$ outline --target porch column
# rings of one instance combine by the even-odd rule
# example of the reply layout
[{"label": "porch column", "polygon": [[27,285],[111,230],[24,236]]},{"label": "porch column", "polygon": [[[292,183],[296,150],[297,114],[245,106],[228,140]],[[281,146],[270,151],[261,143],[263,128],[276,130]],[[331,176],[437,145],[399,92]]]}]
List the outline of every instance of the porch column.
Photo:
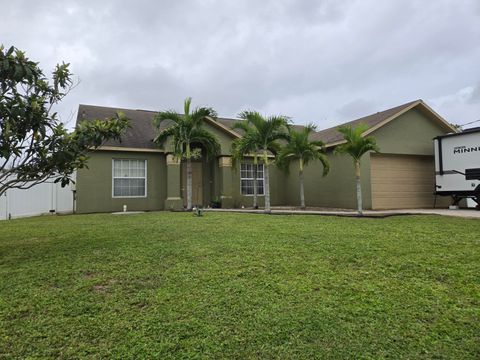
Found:
[{"label": "porch column", "polygon": [[167,174],[166,178],[167,182],[167,197],[165,201],[165,210],[179,210],[183,209],[183,201],[181,197],[181,187],[180,164],[180,160],[175,158],[171,153],[166,156]]},{"label": "porch column", "polygon": [[221,181],[220,197],[221,203],[221,208],[232,208],[233,204],[232,167],[232,158],[229,156],[222,156],[218,158]]}]

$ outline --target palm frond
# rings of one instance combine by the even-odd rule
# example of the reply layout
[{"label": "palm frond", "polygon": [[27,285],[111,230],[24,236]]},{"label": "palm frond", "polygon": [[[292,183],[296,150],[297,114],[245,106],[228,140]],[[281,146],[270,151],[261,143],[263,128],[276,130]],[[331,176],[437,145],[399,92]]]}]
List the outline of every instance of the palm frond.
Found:
[{"label": "palm frond", "polygon": [[243,130],[246,134],[251,128],[247,121],[238,121],[233,124],[232,129],[237,130]]},{"label": "palm frond", "polygon": [[322,176],[326,176],[329,173],[330,169],[330,164],[327,155],[326,155],[322,153],[317,153],[317,160],[318,160],[322,163],[323,169],[323,171]]},{"label": "palm frond", "polygon": [[239,118],[246,120],[247,122],[258,130],[262,129],[265,125],[265,118],[257,111],[244,111],[239,114]]},{"label": "palm frond", "polygon": [[245,121],[235,123],[233,128],[243,130],[243,134],[242,138],[235,141],[232,146],[232,156],[235,162],[242,158],[248,153],[261,155],[260,153],[266,154],[270,152],[276,156],[281,152],[281,146],[277,140],[290,140],[288,129],[290,121],[288,117],[280,115],[264,117],[257,111],[246,110],[239,113],[237,116]]},{"label": "palm frond", "polygon": [[216,155],[220,150],[220,145],[216,137],[206,130],[201,128],[207,116],[215,119],[217,115],[214,109],[206,107],[196,108],[191,112],[191,98],[184,99],[184,115],[181,115],[172,110],[159,112],[154,118],[154,124],[158,129],[165,122],[169,121],[172,124],[158,133],[154,140],[159,146],[163,146],[167,139],[172,138],[172,150],[175,155],[180,158],[185,156],[192,144],[199,143],[203,145],[207,156]]},{"label": "palm frond", "polygon": [[269,123],[271,128],[279,129],[280,128],[285,128],[286,131],[286,127],[290,124],[290,118],[286,116],[280,115],[274,115],[267,118],[267,122]]},{"label": "palm frond", "polygon": [[192,99],[191,97],[187,97],[184,101],[184,114],[185,116],[189,116],[190,114],[190,108]]},{"label": "palm frond", "polygon": [[317,140],[312,140],[314,141],[309,142],[313,145],[320,148],[325,148],[325,143],[323,141]]},{"label": "palm frond", "polygon": [[258,148],[255,138],[254,134],[250,133],[246,133],[243,137],[235,140],[232,144],[232,156],[239,159],[250,153],[254,153],[257,152]]},{"label": "palm frond", "polygon": [[241,111],[238,115],[239,118],[247,121],[253,117],[256,116],[260,115],[259,112],[252,110],[243,110],[245,111]]},{"label": "palm frond", "polygon": [[308,134],[312,134],[311,133],[316,131],[317,129],[317,125],[313,123],[310,123],[306,125],[303,129],[304,132]]},{"label": "palm frond", "polygon": [[243,137],[233,141],[231,151],[233,163],[232,161],[232,164],[235,169],[237,167],[237,163],[244,158],[244,156],[250,152],[250,145],[247,141],[246,142],[244,137]]},{"label": "palm frond", "polygon": [[190,141],[192,144],[197,143],[201,144],[204,147],[207,158],[214,156],[220,153],[220,145],[217,139],[213,134],[206,130],[202,128],[194,128],[191,133]]},{"label": "palm frond", "polygon": [[278,168],[282,170],[288,175],[290,172],[290,165],[291,161],[295,160],[296,156],[286,147],[284,147],[278,154],[275,163]]},{"label": "palm frond", "polygon": [[276,156],[281,151],[282,147],[278,142],[273,141],[269,143],[267,150],[268,150]]},{"label": "palm frond", "polygon": [[165,142],[169,137],[174,136],[177,131],[178,131],[178,127],[177,125],[173,125],[159,132],[157,136],[154,138],[154,142],[160,146],[162,148]]},{"label": "palm frond", "polygon": [[337,146],[334,151],[337,154],[342,153],[350,155],[356,162],[366,153],[370,151],[381,152],[376,142],[375,138],[368,136],[364,137],[363,134],[367,129],[368,131],[368,126],[364,124],[360,124],[360,125],[356,127],[346,126],[347,125],[341,126],[337,129],[344,137],[345,143]]},{"label": "palm frond", "polygon": [[218,116],[216,112],[213,108],[205,107],[199,107],[201,108],[196,108],[191,112],[190,117],[195,126],[201,126],[207,117],[214,119]]},{"label": "palm frond", "polygon": [[182,121],[182,117],[177,113],[173,110],[169,110],[165,111],[162,111],[158,113],[154,116],[153,122],[155,126],[155,127],[160,128],[161,125],[165,122],[167,122],[178,123]]},{"label": "palm frond", "polygon": [[298,131],[292,128],[289,131],[289,141],[281,150],[278,156],[277,165],[283,170],[288,173],[291,161],[299,160],[305,165],[314,160],[319,160],[323,166],[323,176],[327,175],[329,171],[329,164],[328,159],[324,152],[324,146],[323,142],[316,140],[310,140],[310,134],[314,131],[315,127],[314,125],[307,125],[306,127]]}]

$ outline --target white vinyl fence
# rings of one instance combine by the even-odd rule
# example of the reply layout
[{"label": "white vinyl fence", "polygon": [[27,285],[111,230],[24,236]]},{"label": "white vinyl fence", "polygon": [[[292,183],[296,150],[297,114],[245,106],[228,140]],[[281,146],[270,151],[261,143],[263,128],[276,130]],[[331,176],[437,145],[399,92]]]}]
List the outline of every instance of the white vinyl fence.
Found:
[{"label": "white vinyl fence", "polygon": [[5,220],[15,218],[33,216],[52,213],[70,213],[74,212],[74,199],[73,186],[71,185],[62,188],[60,183],[44,182],[25,190],[15,189],[8,189],[5,195],[0,196],[0,220]]}]

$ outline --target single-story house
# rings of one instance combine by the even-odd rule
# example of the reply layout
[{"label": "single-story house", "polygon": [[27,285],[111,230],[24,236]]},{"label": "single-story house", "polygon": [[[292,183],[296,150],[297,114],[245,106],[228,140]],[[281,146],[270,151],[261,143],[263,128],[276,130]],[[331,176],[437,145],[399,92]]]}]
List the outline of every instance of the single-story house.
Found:
[{"label": "single-story house", "polygon": [[[122,211],[124,204],[129,211],[178,210],[185,206],[185,164],[172,156],[167,145],[164,149],[159,149],[153,140],[158,130],[153,125],[154,111],[136,110],[84,105],[79,105],[77,123],[85,120],[107,118],[122,110],[130,120],[131,128],[122,136],[121,141],[109,141],[97,150],[90,153],[88,168],[78,170],[76,176],[76,211],[80,213]],[[420,99],[352,121],[346,124],[354,126],[364,122],[369,128],[364,134],[374,136],[381,150],[380,154],[366,154],[362,159],[362,183],[364,207],[368,209],[425,208],[434,206],[434,151],[432,138],[457,130]],[[221,153],[214,159],[201,158],[193,163],[193,204],[207,206],[213,201],[220,201],[222,207],[252,207],[252,159],[247,159],[240,164],[232,164],[231,151],[232,141],[242,135],[232,128],[237,119],[218,118],[206,120],[205,127],[217,137],[221,145]],[[353,159],[344,155],[335,155],[332,150],[342,142],[342,137],[335,127],[313,133],[313,138],[321,140],[326,144],[331,170],[327,177],[322,177],[321,163],[310,163],[305,170],[305,197],[307,206],[343,208],[356,208],[356,203]],[[271,206],[299,206],[299,190],[297,164],[292,164],[289,175],[271,165]],[[260,172],[260,206],[263,200],[262,174]]]}]

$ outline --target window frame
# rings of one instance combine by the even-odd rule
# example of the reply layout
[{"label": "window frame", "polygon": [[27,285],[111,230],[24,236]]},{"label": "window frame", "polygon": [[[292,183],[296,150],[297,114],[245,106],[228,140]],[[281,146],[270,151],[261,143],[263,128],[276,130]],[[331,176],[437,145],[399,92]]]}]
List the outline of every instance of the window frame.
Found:
[{"label": "window frame", "polygon": [[[112,158],[112,168],[111,166],[112,172],[111,176],[112,180],[112,191],[111,189],[112,198],[146,198],[148,193],[148,189],[147,184],[148,186],[147,166],[148,164],[147,159],[131,158]],[[144,179],[145,183],[145,188],[144,195],[142,196],[119,196],[115,195],[115,179]],[[115,161],[123,161],[143,161],[145,165],[145,173],[144,177],[116,177],[115,174]]]},{"label": "window frame", "polygon": [[[239,180],[240,195],[243,196],[247,196],[252,197],[256,195],[252,194],[243,194],[242,189],[242,180],[249,180],[253,181],[254,180],[253,176],[252,178],[243,178],[242,175],[242,165],[250,165],[254,166],[256,165],[250,162],[244,162],[240,164],[239,174],[240,182]],[[265,166],[262,162],[262,164],[257,164],[257,166],[262,166],[263,171],[262,172],[263,176],[261,177],[257,177],[257,181],[261,180],[263,183],[263,193],[257,193],[257,196],[265,196]]]}]

